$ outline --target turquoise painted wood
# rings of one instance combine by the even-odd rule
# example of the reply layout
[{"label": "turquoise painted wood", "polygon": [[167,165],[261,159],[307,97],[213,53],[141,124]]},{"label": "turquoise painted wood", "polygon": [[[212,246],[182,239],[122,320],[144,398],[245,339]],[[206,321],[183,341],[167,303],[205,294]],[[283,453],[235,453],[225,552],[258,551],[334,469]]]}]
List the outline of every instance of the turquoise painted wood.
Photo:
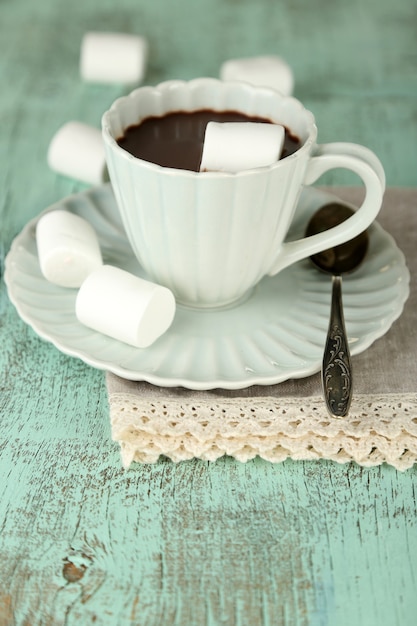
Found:
[{"label": "turquoise painted wood", "polygon": [[[37,337],[18,317],[0,284],[0,626],[106,625],[218,626],[413,626],[417,619],[417,585],[416,470],[401,474],[386,466],[373,469],[322,462],[289,462],[273,465],[258,459],[244,465],[226,458],[214,464],[196,461],[176,465],[163,459],[154,466],[135,466],[126,473],[121,467],[118,447],[111,441],[103,373],[66,356]],[[0,232],[2,262],[12,240],[26,222],[51,203],[83,186],[49,171],[45,156],[51,136],[65,121],[75,119],[99,126],[101,114],[124,89],[117,86],[94,86],[81,83],[78,72],[79,45],[85,30],[133,31],[146,35],[151,43],[148,82],[205,75],[216,76],[223,59],[267,53],[282,54],[294,68],[297,95],[317,115],[320,141],[356,141],[371,147],[383,160],[389,185],[416,186],[417,151],[416,4],[411,0],[357,0],[347,1],[197,0],[119,0],[37,0],[3,0],[0,5]],[[323,182],[351,182],[337,174]]]}]

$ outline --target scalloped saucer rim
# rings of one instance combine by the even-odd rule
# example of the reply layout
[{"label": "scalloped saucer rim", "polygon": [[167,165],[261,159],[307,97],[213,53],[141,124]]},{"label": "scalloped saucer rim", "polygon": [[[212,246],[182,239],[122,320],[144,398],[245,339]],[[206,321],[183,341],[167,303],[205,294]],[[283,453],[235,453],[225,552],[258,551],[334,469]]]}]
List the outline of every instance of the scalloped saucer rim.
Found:
[{"label": "scalloped saucer rim", "polygon": [[[245,301],[234,308],[216,311],[195,310],[179,307],[171,329],[153,345],[143,350],[128,346],[82,326],[75,317],[74,306],[76,291],[53,286],[43,278],[37,262],[35,230],[40,215],[28,223],[13,242],[5,263],[5,280],[10,298],[22,319],[42,338],[54,345],[63,353],[79,358],[88,364],[131,380],[145,381],[163,387],[178,386],[196,390],[222,389],[239,389],[255,385],[271,385],[293,378],[303,378],[319,371],[328,319],[331,281],[315,269],[308,259],[287,268],[276,276],[264,278]],[[352,356],[362,352],[386,332],[400,315],[409,293],[409,273],[402,253],[391,236],[377,222],[370,227],[370,252],[362,267],[344,281],[345,316],[351,343]],[[59,207],[73,211],[87,218],[97,230],[105,261],[146,277],[130,250],[116,206],[111,187],[109,183],[66,197],[46,209],[41,214]],[[306,188],[302,193],[288,238],[300,236],[309,215],[325,202],[335,201],[335,196],[314,188]]]}]

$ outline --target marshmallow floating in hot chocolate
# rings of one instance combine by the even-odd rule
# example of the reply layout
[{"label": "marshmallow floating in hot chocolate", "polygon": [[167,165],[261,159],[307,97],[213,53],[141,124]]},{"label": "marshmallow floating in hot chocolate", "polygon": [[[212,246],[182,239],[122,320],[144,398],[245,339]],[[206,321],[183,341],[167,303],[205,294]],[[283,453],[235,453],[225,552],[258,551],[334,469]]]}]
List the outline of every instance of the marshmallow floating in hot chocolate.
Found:
[{"label": "marshmallow floating in hot chocolate", "polygon": [[281,57],[274,55],[261,56],[235,59],[231,59],[223,63],[220,70],[220,78],[223,80],[235,80],[247,82],[259,86],[263,86],[272,88],[287,96],[292,94],[294,86],[294,80],[292,71],[288,64]]},{"label": "marshmallow floating in hot chocolate", "polygon": [[141,36],[123,33],[103,32],[89,32],[84,35],[81,46],[80,59],[80,75],[86,81],[102,83],[138,84],[143,80],[146,68],[148,45],[146,39]]},{"label": "marshmallow floating in hot chocolate", "polygon": [[79,216],[64,210],[53,210],[40,218],[37,224],[36,237],[39,261],[42,274],[50,282],[63,287],[75,288],[80,286],[88,275],[102,265],[102,257],[96,233],[91,224]]},{"label": "marshmallow floating in hot chocolate", "polygon": [[86,326],[103,334],[138,348],[146,348],[156,341],[171,326],[175,313],[175,300],[171,291],[167,288],[142,279],[124,270],[109,265],[105,265],[89,275],[81,286],[76,299],[76,315],[79,321]]},{"label": "marshmallow floating in hot chocolate", "polygon": [[107,171],[106,167],[104,146],[100,129],[75,121],[70,121],[63,125],[56,133],[52,139],[48,150],[47,159],[49,167],[60,174],[91,184],[100,184],[105,180]]},{"label": "marshmallow floating in hot chocolate", "polygon": [[227,122],[223,123],[209,122],[206,127],[200,171],[220,171],[234,173],[252,168],[268,166],[279,160],[281,154],[285,136],[285,129],[281,125],[252,122]]}]

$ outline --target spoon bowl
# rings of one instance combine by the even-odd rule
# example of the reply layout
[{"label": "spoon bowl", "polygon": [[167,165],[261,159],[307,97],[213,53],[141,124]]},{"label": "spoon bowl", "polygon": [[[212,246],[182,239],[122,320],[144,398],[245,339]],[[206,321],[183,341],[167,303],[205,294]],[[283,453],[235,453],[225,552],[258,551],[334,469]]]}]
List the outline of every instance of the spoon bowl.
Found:
[{"label": "spoon bowl", "polygon": [[[314,264],[322,270],[329,273],[338,275],[355,270],[362,262],[366,255],[369,243],[369,238],[366,230],[353,239],[338,246],[325,250],[310,257]],[[339,224],[346,220],[353,215],[354,211],[346,205],[335,203],[329,203],[316,211],[311,218],[307,226],[306,232],[306,236],[308,236],[322,232]]]},{"label": "spoon bowl", "polygon": [[[342,281],[341,274],[354,271],[362,262],[366,255],[369,244],[368,232],[364,231],[356,237],[345,243],[323,251],[310,257],[312,261],[320,270],[332,274],[332,294],[330,318],[322,365],[322,379],[327,409],[333,417],[344,417],[348,414],[352,397],[352,368],[343,312],[342,291]],[[354,210],[343,204],[331,203],[322,207],[311,217],[306,230],[306,236],[310,236],[328,229],[341,223],[353,215]]]}]

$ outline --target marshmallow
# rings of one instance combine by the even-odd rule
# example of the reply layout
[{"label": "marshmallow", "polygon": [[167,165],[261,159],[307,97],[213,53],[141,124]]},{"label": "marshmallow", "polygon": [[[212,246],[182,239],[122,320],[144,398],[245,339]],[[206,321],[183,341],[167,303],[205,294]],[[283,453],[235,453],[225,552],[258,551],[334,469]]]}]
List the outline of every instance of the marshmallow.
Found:
[{"label": "marshmallow", "polygon": [[136,84],[142,82],[145,72],[148,45],[146,40],[140,36],[122,33],[96,32],[89,32],[84,35],[81,46],[80,61],[80,75],[86,81],[103,83]]},{"label": "marshmallow", "polygon": [[63,287],[79,287],[90,273],[102,265],[101,253],[96,233],[92,226],[83,218],[64,210],[53,210],[40,218],[37,224],[36,237],[39,260],[41,272],[48,281]]},{"label": "marshmallow", "polygon": [[167,288],[139,278],[124,270],[109,265],[105,265],[89,275],[79,290],[76,300],[76,316],[81,323],[99,332],[125,343],[141,348],[148,347],[170,327],[175,314],[175,300],[171,291]]},{"label": "marshmallow", "polygon": [[200,171],[221,171],[235,173],[243,170],[266,166],[278,161],[281,154],[285,136],[284,126],[272,124],[253,122],[227,122],[223,123],[209,122],[206,127]]},{"label": "marshmallow", "polygon": [[70,121],[60,128],[54,136],[49,146],[47,158],[49,167],[60,174],[94,185],[102,183],[106,178],[106,166],[104,144],[102,139],[101,130],[76,121]]},{"label": "marshmallow", "polygon": [[292,71],[288,64],[281,58],[275,55],[271,55],[228,60],[223,63],[220,70],[220,78],[223,80],[235,80],[247,82],[259,86],[269,87],[278,91],[283,95],[288,96],[292,94],[294,86],[294,80]]}]

